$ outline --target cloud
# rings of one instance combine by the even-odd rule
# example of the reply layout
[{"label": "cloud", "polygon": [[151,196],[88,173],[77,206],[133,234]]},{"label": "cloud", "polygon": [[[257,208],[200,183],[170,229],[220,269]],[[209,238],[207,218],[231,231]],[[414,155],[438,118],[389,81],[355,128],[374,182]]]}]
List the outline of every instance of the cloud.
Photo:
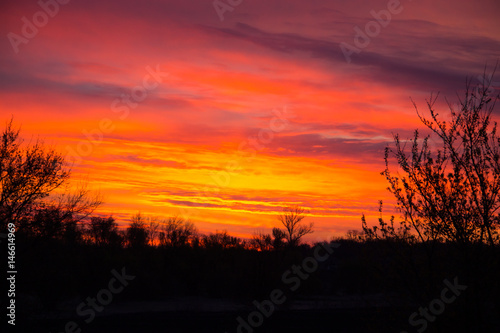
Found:
[{"label": "cloud", "polygon": [[[407,51],[399,55],[389,50],[383,53],[365,49],[359,55],[355,55],[352,67],[354,72],[359,73],[356,67],[364,67],[364,72],[360,75],[373,81],[380,81],[387,85],[402,85],[410,89],[432,90],[436,88],[446,92],[453,92],[463,88],[463,78],[472,73],[464,71],[464,68],[477,70],[481,68],[486,60],[500,57],[500,41],[485,37],[464,36],[450,33],[448,30],[441,35],[429,32],[437,25],[430,22],[423,21],[405,20],[392,23],[395,27],[393,31],[402,31],[397,28],[419,24],[422,29],[406,30],[407,34],[391,34],[391,49],[398,47],[410,40],[413,41],[411,51],[418,51],[417,56],[413,52]],[[234,28],[219,28],[205,27],[205,30],[243,40],[277,52],[295,54],[297,58],[320,58],[338,65],[345,65],[345,58],[339,46],[341,42],[347,42],[352,45],[352,40],[340,40],[334,41],[303,36],[295,33],[279,33],[269,32],[244,23],[237,23]],[[418,55],[422,49],[430,50],[431,56],[423,59]],[[461,54],[466,53],[467,58],[445,58],[444,55]],[[488,59],[476,58],[476,54],[488,54]],[[382,43],[389,37],[383,36],[382,41],[377,41]],[[424,28],[428,34],[421,36]],[[418,34],[418,43],[414,43]],[[443,56],[438,56],[440,49]]]}]

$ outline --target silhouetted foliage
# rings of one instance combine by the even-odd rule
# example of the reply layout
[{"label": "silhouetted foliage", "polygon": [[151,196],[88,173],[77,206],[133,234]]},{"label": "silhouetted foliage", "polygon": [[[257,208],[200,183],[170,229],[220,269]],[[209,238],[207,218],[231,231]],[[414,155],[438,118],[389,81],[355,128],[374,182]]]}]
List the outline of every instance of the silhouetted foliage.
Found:
[{"label": "silhouetted foliage", "polygon": [[279,228],[274,227],[271,234],[266,234],[261,232],[255,233],[250,241],[250,246],[261,251],[278,250],[285,248],[286,244],[287,244],[286,239],[286,232]]},{"label": "silhouetted foliage", "polygon": [[149,241],[149,234],[145,220],[139,213],[132,217],[132,223],[128,227],[126,231],[126,242],[128,246],[133,248],[144,247],[148,245]]},{"label": "silhouetted foliage", "polygon": [[110,217],[105,218],[103,217],[91,217],[90,222],[88,223],[86,231],[91,241],[98,246],[121,246],[123,241],[123,237],[119,232],[117,223],[115,222],[114,218]]},{"label": "silhouetted foliage", "polygon": [[31,234],[38,237],[48,238],[50,237],[58,239],[62,238],[69,223],[73,221],[72,214],[66,211],[63,211],[57,207],[51,206],[39,206],[33,214],[32,218],[28,219],[26,223],[21,223],[22,225],[21,231]]},{"label": "silhouetted foliage", "polygon": [[64,168],[64,157],[53,150],[47,148],[39,141],[23,147],[19,134],[20,130],[13,127],[12,118],[7,124],[0,138],[0,230],[5,230],[7,221],[16,223],[32,213],[35,205],[68,180],[70,174],[68,170]]},{"label": "silhouetted foliage", "polygon": [[362,232],[358,230],[350,229],[352,230],[348,230],[345,236],[345,239],[348,241],[358,242],[361,241],[362,237]]},{"label": "silhouetted foliage", "polygon": [[78,226],[78,222],[89,216],[102,202],[98,194],[92,194],[85,184],[70,188],[69,179],[71,173],[65,165],[63,156],[52,149],[48,148],[40,141],[24,146],[19,136],[20,130],[13,128],[13,120],[10,120],[0,138],[0,231],[5,228],[7,222],[14,222],[19,233],[43,238],[72,239],[76,240],[80,238],[81,233]]},{"label": "silhouetted foliage", "polygon": [[253,235],[251,240],[250,241],[250,245],[254,248],[261,251],[268,251],[273,249],[273,240],[270,234],[266,234],[261,232],[258,232]]},{"label": "silhouetted foliage", "polygon": [[221,231],[223,232],[218,232],[207,235],[203,235],[201,239],[201,244],[204,248],[211,249],[220,249],[239,248],[243,248],[245,244],[244,244],[240,238],[228,235],[227,231]]},{"label": "silhouetted foliage", "polygon": [[[432,97],[427,101],[430,117],[423,116],[415,105],[420,120],[435,136],[438,143],[437,149],[430,146],[431,135],[421,138],[417,129],[412,140],[402,142],[398,134],[394,135],[395,149],[387,148],[385,154],[386,168],[383,173],[389,182],[389,190],[397,199],[397,207],[403,216],[402,224],[403,230],[412,230],[419,241],[449,241],[462,244],[481,242],[491,245],[499,242],[498,230],[500,219],[500,141],[496,124],[492,119],[494,104],[498,97],[490,95],[489,82],[475,88],[467,81],[464,99],[460,99],[460,110],[455,110],[450,104],[450,119],[441,118],[434,106],[438,96]],[[398,163],[399,173],[391,171],[390,164],[391,157]],[[411,152],[406,150],[407,145],[411,146]]]},{"label": "silhouetted foliage", "polygon": [[166,246],[177,247],[189,245],[191,241],[195,240],[197,232],[196,228],[193,223],[190,222],[178,217],[172,217],[162,222],[159,231],[159,242],[161,246]]},{"label": "silhouetted foliage", "polygon": [[[456,309],[463,330],[471,332],[492,330],[493,309],[500,310],[498,284],[490,272],[495,271],[494,276],[498,276],[500,264],[498,260],[500,210],[500,137],[497,133],[497,126],[492,117],[495,103],[499,98],[494,89],[490,89],[491,79],[475,87],[467,80],[464,94],[458,110],[448,103],[450,111],[449,117],[440,116],[435,107],[438,96],[432,96],[427,102],[430,116],[424,116],[414,104],[418,116],[431,134],[421,138],[417,129],[412,139],[404,140],[394,134],[394,148],[387,148],[385,152],[386,169],[382,172],[389,184],[388,190],[395,196],[398,211],[401,215],[399,222],[393,215],[388,222],[382,217],[382,202],[380,202],[380,217],[377,225],[370,227],[362,216],[363,240],[376,245],[373,249],[381,256],[391,255],[395,259],[390,265],[377,265],[381,271],[392,269],[416,301],[421,303],[433,298],[442,284],[443,275],[459,276],[462,283],[467,286],[467,292]],[[397,165],[396,169],[392,164],[393,160]]]},{"label": "silhouetted foliage", "polygon": [[160,224],[157,222],[155,218],[149,218],[147,222],[146,229],[147,233],[147,237],[149,241],[149,245],[153,246],[158,245],[157,240],[159,243],[160,228]]},{"label": "silhouetted foliage", "polygon": [[286,237],[286,232],[281,229],[274,227],[272,230],[272,237],[273,235],[272,245],[274,249],[283,249],[286,243],[285,241]]},{"label": "silhouetted foliage", "polygon": [[[302,224],[302,220],[306,217],[306,211],[304,208],[297,206],[288,206],[283,209],[283,213],[278,216],[278,219],[284,227],[283,234],[289,247],[297,247],[300,243],[300,239],[304,236],[313,232],[313,228],[314,224],[312,222],[308,224]],[[276,230],[276,232],[273,228],[273,234],[276,241],[278,245],[283,237],[281,237],[282,234]]]}]

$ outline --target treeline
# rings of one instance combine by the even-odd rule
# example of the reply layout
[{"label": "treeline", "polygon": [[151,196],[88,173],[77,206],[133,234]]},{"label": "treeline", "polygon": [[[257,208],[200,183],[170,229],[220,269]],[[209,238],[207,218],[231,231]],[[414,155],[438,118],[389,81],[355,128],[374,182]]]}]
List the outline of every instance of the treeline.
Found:
[{"label": "treeline", "polygon": [[[16,232],[16,248],[19,265],[18,286],[19,311],[24,311],[30,316],[74,307],[81,301],[106,286],[111,270],[119,270],[124,266],[128,273],[136,277],[121,295],[117,295],[114,302],[140,300],[166,300],[182,297],[228,298],[243,301],[266,297],[272,289],[280,286],[283,273],[313,254],[313,246],[306,244],[287,246],[287,240],[278,241],[272,236],[271,241],[275,246],[262,250],[258,244],[259,237],[249,240],[231,236],[225,231],[201,235],[192,223],[176,217],[160,220],[150,218],[137,214],[126,229],[120,229],[112,217],[89,216],[82,222],[53,208],[46,207],[33,214],[33,219],[24,219]],[[322,290],[321,274],[311,276],[291,298]],[[323,264],[319,270],[332,269],[333,258]]]},{"label": "treeline", "polygon": [[[331,241],[339,245],[332,254],[304,279],[300,279],[300,287],[292,291],[284,281],[283,275],[294,267],[300,267],[306,258],[313,258],[320,243],[262,249],[258,248],[250,241],[232,237],[223,231],[201,236],[191,223],[175,218],[155,222],[138,215],[127,229],[121,231],[111,217],[92,217],[75,231],[71,223],[61,223],[64,227],[58,235],[16,233],[16,245],[19,264],[18,287],[19,311],[24,312],[21,320],[34,325],[41,316],[50,313],[65,313],[75,315],[74,310],[78,304],[108,285],[112,270],[126,269],[126,273],[135,277],[123,292],[114,297],[113,304],[128,301],[157,301],[180,300],[188,297],[232,300],[251,305],[253,301],[267,299],[271,291],[277,288],[286,291],[287,302],[277,308],[285,312],[298,301],[317,300],[328,304],[328,298],[355,311],[370,311],[362,316],[364,321],[380,322],[382,312],[386,328],[409,329],[408,317],[439,297],[446,286],[443,281],[456,281],[467,288],[452,304],[448,304],[435,323],[428,328],[428,332],[464,331],[478,329],[487,332],[498,325],[499,290],[498,286],[500,249],[496,247],[471,246],[468,250],[471,256],[463,257],[461,248],[447,242],[409,243],[394,239],[370,239],[363,233],[349,232],[346,236]],[[55,321],[54,331],[61,321]]]},{"label": "treeline", "polygon": [[73,213],[60,207],[49,205],[43,205],[32,208],[32,213],[18,220],[16,233],[28,238],[51,239],[73,244],[84,244],[100,246],[126,248],[159,247],[177,247],[228,248],[252,249],[261,251],[278,250],[286,248],[299,246],[302,236],[312,232],[312,223],[307,228],[307,233],[300,222],[305,216],[304,209],[297,207],[288,208],[279,218],[287,219],[296,225],[296,229],[290,231],[285,228],[273,228],[271,233],[267,234],[262,232],[255,233],[251,239],[244,239],[239,237],[231,236],[226,230],[205,234],[200,233],[194,223],[179,217],[162,218],[146,216],[138,213],[132,217],[126,227],[120,227],[112,216],[95,216],[75,217]]}]

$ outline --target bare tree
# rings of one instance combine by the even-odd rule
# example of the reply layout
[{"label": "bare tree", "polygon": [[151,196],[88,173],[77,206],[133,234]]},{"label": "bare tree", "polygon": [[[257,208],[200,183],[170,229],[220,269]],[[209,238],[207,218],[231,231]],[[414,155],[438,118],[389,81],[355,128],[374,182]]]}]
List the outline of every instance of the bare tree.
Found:
[{"label": "bare tree", "polygon": [[14,222],[20,230],[37,235],[58,237],[66,229],[66,224],[71,223],[71,228],[76,228],[78,222],[87,217],[102,203],[100,195],[90,191],[85,183],[74,186],[69,183],[70,170],[65,164],[63,156],[54,150],[46,147],[39,139],[33,144],[25,146],[19,136],[20,130],[13,127],[12,118],[7,124],[5,129],[0,138],[0,229],[5,228],[7,222]]},{"label": "bare tree", "polygon": [[113,217],[91,217],[86,230],[86,234],[88,235],[90,241],[99,246],[122,246],[123,238],[118,229],[118,225],[115,221]]},{"label": "bare tree", "polygon": [[82,221],[91,215],[103,202],[101,194],[90,189],[87,182],[82,182],[75,184],[71,184],[67,182],[65,187],[60,193],[56,194],[52,200],[47,200],[51,205],[71,216],[78,222]]},{"label": "bare tree", "polygon": [[126,231],[126,240],[129,247],[145,247],[149,242],[149,233],[147,228],[146,219],[139,213],[132,217],[132,223],[128,227]]},{"label": "bare tree", "polygon": [[201,242],[203,247],[213,249],[219,249],[240,248],[244,248],[245,245],[240,238],[229,235],[226,230],[221,232],[217,231],[208,235],[203,235]]},{"label": "bare tree", "polygon": [[454,107],[448,102],[449,116],[440,115],[436,109],[437,96],[432,96],[427,102],[428,114],[424,115],[414,104],[418,116],[430,134],[423,137],[417,129],[412,139],[403,139],[398,135],[394,135],[394,146],[385,150],[386,169],[382,172],[389,184],[388,188],[396,200],[396,207],[401,219],[397,222],[393,214],[388,222],[380,216],[378,224],[369,228],[363,216],[364,240],[384,240],[376,243],[396,253],[397,272],[418,302],[435,294],[436,281],[442,280],[442,273],[451,269],[459,273],[463,284],[469,286],[467,301],[457,308],[457,315],[465,331],[476,332],[478,327],[489,327],[480,331],[488,331],[492,316],[487,308],[498,300],[498,289],[494,288],[497,276],[489,272],[498,272],[498,253],[500,218],[500,137],[497,132],[494,110],[495,104],[499,97],[498,92],[491,88],[491,78],[474,87],[467,79],[463,97],[459,98],[459,108]]},{"label": "bare tree", "polygon": [[272,237],[273,237],[272,241],[272,245],[275,250],[284,248],[285,244],[286,234],[282,229],[274,227],[272,230]]},{"label": "bare tree", "polygon": [[313,232],[314,223],[302,224],[302,220],[306,217],[306,210],[299,206],[295,205],[293,206],[288,206],[283,209],[283,213],[278,216],[278,219],[285,228],[284,230],[284,235],[287,242],[288,246],[293,247],[298,246],[302,237]]},{"label": "bare tree", "polygon": [[262,232],[256,232],[252,237],[250,241],[250,245],[254,248],[261,251],[268,251],[272,249],[273,247],[273,240],[270,234],[266,234]]},{"label": "bare tree", "polygon": [[39,141],[24,147],[19,136],[20,130],[13,127],[12,118],[7,124],[5,129],[0,138],[0,230],[5,230],[8,221],[17,223],[24,217],[30,214],[36,203],[45,198],[67,181],[70,175],[69,169],[65,168],[63,156],[54,150],[47,148]]},{"label": "bare tree", "polygon": [[262,232],[258,232],[253,235],[250,241],[250,246],[261,251],[278,250],[284,248],[287,243],[286,241],[287,237],[287,233],[283,230],[279,228],[275,227],[272,230],[271,234],[267,234]]},{"label": "bare tree", "polygon": [[[492,118],[492,113],[497,96],[491,96],[490,82],[485,82],[477,87],[472,87],[470,81],[466,80],[465,96],[460,101],[460,109],[456,110],[450,105],[450,119],[442,118],[434,108],[438,96],[431,97],[427,104],[430,116],[426,117],[414,106],[421,121],[439,142],[438,148],[431,148],[430,134],[421,140],[419,130],[415,131],[413,139],[401,140],[398,134],[394,136],[395,149],[387,148],[385,154],[386,169],[383,173],[389,183],[389,190],[395,197],[403,219],[399,236],[408,236],[408,230],[412,230],[418,241],[448,241],[459,244],[482,243],[493,245],[499,241],[498,229],[500,224],[500,137],[497,132],[497,125]],[[397,162],[399,168],[395,171],[390,167],[391,157]],[[392,231],[393,236],[397,236],[396,229],[388,229],[385,223],[386,230]],[[408,153],[406,146],[411,147]]]},{"label": "bare tree", "polygon": [[362,238],[362,232],[358,230],[351,229],[346,232],[345,239],[349,241],[355,242],[359,242]]},{"label": "bare tree", "polygon": [[147,227],[146,227],[148,235],[149,243],[151,246],[155,246],[159,244],[158,243],[160,224],[158,223],[156,218],[150,218],[148,221]]},{"label": "bare tree", "polygon": [[34,204],[29,215],[21,219],[18,225],[18,229],[26,234],[45,237],[60,238],[62,234],[67,235],[70,231],[76,238],[76,234],[81,232],[83,220],[90,216],[94,211],[102,202],[100,194],[89,190],[86,183],[82,183],[72,187],[67,182],[61,189],[57,189],[59,193],[52,195],[52,194]]},{"label": "bare tree", "polygon": [[196,236],[197,230],[193,223],[190,222],[178,217],[172,217],[159,224],[163,225],[160,228],[159,237],[160,245],[167,246],[177,247],[181,246],[188,245],[191,240]]}]

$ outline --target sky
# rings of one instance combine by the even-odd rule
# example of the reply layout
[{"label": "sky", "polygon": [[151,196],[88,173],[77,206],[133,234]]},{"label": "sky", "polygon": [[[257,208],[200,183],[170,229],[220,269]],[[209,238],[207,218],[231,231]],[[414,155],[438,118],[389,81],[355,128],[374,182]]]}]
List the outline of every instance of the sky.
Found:
[{"label": "sky", "polygon": [[[83,180],[105,197],[98,213],[114,216],[124,227],[135,213],[161,217],[180,216],[193,221],[201,232],[223,231],[243,237],[278,226],[276,216],[286,205],[300,205],[310,212],[304,221],[315,223],[315,232],[306,239],[312,242],[342,235],[349,229],[360,229],[362,213],[372,222],[377,221],[379,200],[384,200],[390,212],[393,201],[386,189],[387,183],[380,173],[384,168],[384,150],[397,134],[409,139],[415,129],[422,127],[411,100],[424,112],[431,93],[440,93],[436,106],[447,115],[446,97],[452,105],[463,90],[467,76],[474,84],[491,74],[500,56],[500,2],[496,0],[405,0],[399,1],[251,0],[163,0],[143,1],[11,0],[0,4],[0,123],[13,117],[27,143],[40,138],[49,146],[61,152],[71,164],[74,181]],[[500,79],[493,77],[493,87],[500,91]]]}]

